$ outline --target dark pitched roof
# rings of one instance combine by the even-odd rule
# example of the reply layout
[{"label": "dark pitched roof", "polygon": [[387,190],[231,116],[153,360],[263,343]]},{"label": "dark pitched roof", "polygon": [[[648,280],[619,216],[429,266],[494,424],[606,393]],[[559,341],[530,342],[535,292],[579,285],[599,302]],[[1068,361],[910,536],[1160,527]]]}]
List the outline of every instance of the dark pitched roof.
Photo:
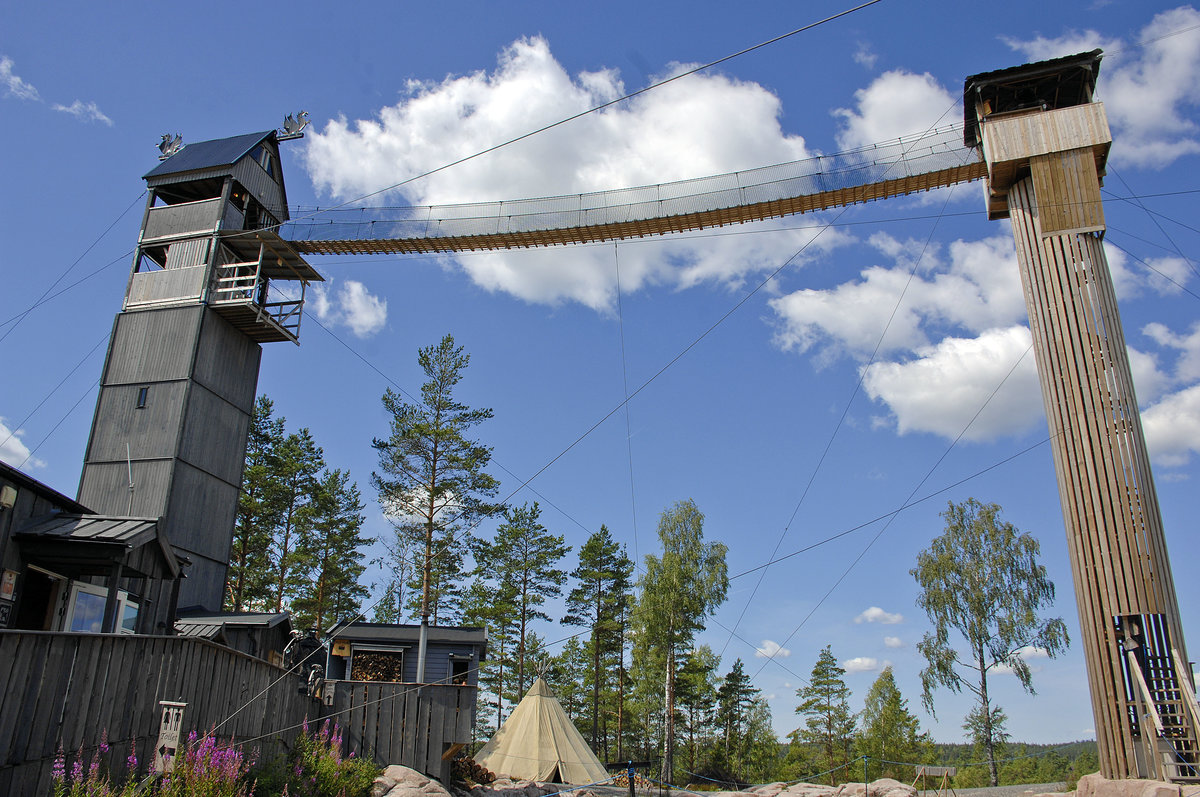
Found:
[{"label": "dark pitched roof", "polygon": [[179,635],[197,637],[220,641],[225,639],[225,628],[271,628],[285,622],[290,630],[292,617],[286,612],[275,613],[225,612],[200,612],[194,613],[184,610],[175,622],[175,630]]},{"label": "dark pitched roof", "polygon": [[114,561],[122,561],[130,568],[154,578],[178,578],[180,571],[180,562],[173,552],[156,518],[144,518],[61,513],[38,519],[19,529],[13,536],[31,560],[50,562],[62,568],[71,568],[80,573],[92,573]]},{"label": "dark pitched roof", "polygon": [[[377,623],[355,622],[335,629],[329,636],[333,639],[362,643],[380,643],[385,642],[418,644],[421,626]],[[486,657],[487,633],[485,628],[474,627],[430,626],[428,630],[428,641],[433,644],[470,645],[479,645],[481,661]]]},{"label": "dark pitched roof", "polygon": [[114,517],[94,515],[60,514],[21,529],[15,536],[20,537],[35,537],[65,541],[106,543],[120,545],[127,548],[137,547],[154,538],[157,533],[157,519],[151,518]]},{"label": "dark pitched roof", "polygon": [[144,175],[146,180],[167,175],[231,165],[235,163],[268,137],[274,136],[276,132],[272,130],[195,143],[186,145],[178,152]]},{"label": "dark pitched roof", "polygon": [[1010,105],[1017,102],[1043,102],[1054,108],[1068,107],[1090,101],[1099,71],[1102,50],[1097,50],[972,75],[964,81],[964,141],[967,147],[974,147],[979,141],[976,97],[991,98],[996,105]]},{"label": "dark pitched roof", "polygon": [[31,477],[14,467],[0,460],[0,480],[7,481],[37,494],[46,499],[51,503],[66,511],[84,514],[90,512],[88,508]]}]

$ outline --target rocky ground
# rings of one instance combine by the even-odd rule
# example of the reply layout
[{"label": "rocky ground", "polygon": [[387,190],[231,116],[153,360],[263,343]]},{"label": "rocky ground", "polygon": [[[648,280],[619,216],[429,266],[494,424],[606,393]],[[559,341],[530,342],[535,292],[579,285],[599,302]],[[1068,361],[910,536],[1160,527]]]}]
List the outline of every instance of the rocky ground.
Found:
[{"label": "rocky ground", "polygon": [[[488,786],[477,786],[468,791],[458,789],[448,790],[438,782],[405,767],[391,765],[376,782],[373,797],[548,797],[565,791],[565,797],[627,797],[628,788],[612,786],[594,786],[581,788],[501,778]],[[890,779],[881,779],[871,783],[865,795],[863,783],[848,783],[839,787],[801,783],[797,784],[773,783],[740,792],[705,792],[703,797],[938,797],[936,791],[918,793],[912,786]],[[991,789],[969,789],[956,791],[957,797],[1027,797],[1060,791],[1063,783],[1002,787]],[[639,788],[638,797],[657,797],[657,790],[649,793]],[[690,794],[685,790],[675,790],[676,795]]]},{"label": "rocky ground", "polygon": [[[629,789],[609,786],[573,787],[500,778],[488,786],[477,786],[468,791],[458,789],[448,790],[438,782],[406,767],[390,765],[376,782],[372,797],[550,797],[561,793],[566,797],[626,797]],[[703,797],[942,797],[935,791],[918,792],[912,786],[890,779],[880,779],[870,783],[867,790],[862,783],[848,783],[838,787],[803,783],[773,783],[739,792],[705,792]],[[1180,786],[1153,781],[1106,781],[1098,775],[1088,775],[1081,779],[1078,790],[1072,797],[1181,797]],[[952,797],[1047,797],[1060,794],[1065,783],[1039,784],[955,790]],[[657,797],[657,793],[638,789],[638,797]],[[676,795],[695,794],[682,790],[673,790]]]}]

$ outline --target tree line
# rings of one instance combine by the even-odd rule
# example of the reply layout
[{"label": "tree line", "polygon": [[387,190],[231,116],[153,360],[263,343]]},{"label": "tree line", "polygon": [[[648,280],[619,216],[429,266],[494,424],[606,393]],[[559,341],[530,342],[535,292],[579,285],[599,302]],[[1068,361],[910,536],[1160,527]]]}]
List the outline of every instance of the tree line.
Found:
[{"label": "tree line", "polygon": [[[380,463],[370,479],[390,527],[377,562],[389,577],[366,607],[365,552],[375,541],[364,536],[362,498],[347,472],[329,468],[307,428],[290,433],[265,396],[254,407],[227,585],[227,609],[294,612],[298,626],[326,630],[334,621],[367,613],[377,623],[416,620],[433,625],[469,625],[487,628],[490,649],[479,674],[478,739],[487,739],[539,675],[547,679],[567,713],[603,761],[657,761],[657,777],[667,783],[733,784],[809,778],[833,783],[883,775],[911,781],[913,763],[945,763],[948,748],[935,746],[900,693],[889,667],[879,674],[858,714],[851,712],[843,670],[827,645],[797,695],[801,725],[781,744],[772,728],[771,710],[738,658],[727,666],[696,638],[728,593],[725,544],[705,539],[703,513],[691,498],[663,509],[657,525],[658,550],[636,566],[605,524],[587,538],[569,570],[566,539],[545,527],[538,502],[508,505],[496,499],[500,482],[488,473],[493,449],[474,439],[475,428],[493,417],[490,409],[470,408],[455,397],[471,357],[447,334],[438,344],[418,350],[418,363],[426,376],[418,397],[388,389],[381,400],[390,417],[388,434],[372,441]],[[1031,674],[1021,653],[1033,648],[1053,657],[1068,644],[1062,620],[1037,617],[1053,598],[1053,588],[1037,561],[1037,542],[999,519],[999,507],[971,500],[947,508],[945,532],[920,557],[912,573],[922,588],[920,602],[935,628],[918,646],[929,665],[922,673],[923,703],[932,714],[935,688],[968,689],[978,700],[964,725],[986,774],[968,767],[956,782],[959,786],[1031,775],[1029,763],[1003,762],[1005,713],[988,699],[987,676],[1004,666],[1032,693]],[[1047,754],[1031,771],[1065,781],[1073,762]],[[579,632],[552,641],[533,630],[553,621]],[[950,632],[958,631],[969,653],[959,656]],[[479,531],[489,519],[496,523],[490,538]],[[862,760],[868,771],[851,771],[851,763]],[[563,597],[561,617],[548,610]]]}]

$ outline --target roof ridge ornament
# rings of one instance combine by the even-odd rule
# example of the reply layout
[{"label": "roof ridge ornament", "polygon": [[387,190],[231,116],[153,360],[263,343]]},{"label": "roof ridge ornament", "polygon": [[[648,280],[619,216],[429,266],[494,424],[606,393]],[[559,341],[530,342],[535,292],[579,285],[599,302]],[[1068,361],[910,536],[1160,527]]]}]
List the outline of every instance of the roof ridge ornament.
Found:
[{"label": "roof ridge ornament", "polygon": [[285,118],[282,129],[278,131],[277,138],[281,141],[302,138],[304,134],[303,132],[309,123],[309,115],[307,111],[302,110],[296,115],[288,114]]},{"label": "roof ridge ornament", "polygon": [[169,134],[163,134],[158,147],[161,153],[159,160],[165,160],[172,156],[181,150],[184,145],[181,134],[177,134],[173,137]]}]

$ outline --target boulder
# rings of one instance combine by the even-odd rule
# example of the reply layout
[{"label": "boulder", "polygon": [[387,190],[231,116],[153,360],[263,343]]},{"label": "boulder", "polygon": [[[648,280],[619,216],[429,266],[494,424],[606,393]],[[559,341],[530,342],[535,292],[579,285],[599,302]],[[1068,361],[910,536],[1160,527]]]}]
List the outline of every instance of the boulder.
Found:
[{"label": "boulder", "polygon": [[1080,777],[1077,788],[1078,797],[1181,797],[1183,791],[1179,785],[1153,780],[1130,779],[1112,780],[1103,778],[1098,772]]},{"label": "boulder", "polygon": [[800,783],[796,783],[779,793],[779,797],[832,797],[835,791],[835,787],[822,784]]},{"label": "boulder", "polygon": [[915,797],[916,791],[913,787],[890,778],[881,778],[869,783],[869,788],[865,788],[863,782],[849,782],[842,785],[833,793],[833,797],[875,797]]},{"label": "boulder", "polygon": [[450,792],[437,781],[413,769],[398,765],[389,765],[376,779],[372,788],[372,797],[451,797]]}]

